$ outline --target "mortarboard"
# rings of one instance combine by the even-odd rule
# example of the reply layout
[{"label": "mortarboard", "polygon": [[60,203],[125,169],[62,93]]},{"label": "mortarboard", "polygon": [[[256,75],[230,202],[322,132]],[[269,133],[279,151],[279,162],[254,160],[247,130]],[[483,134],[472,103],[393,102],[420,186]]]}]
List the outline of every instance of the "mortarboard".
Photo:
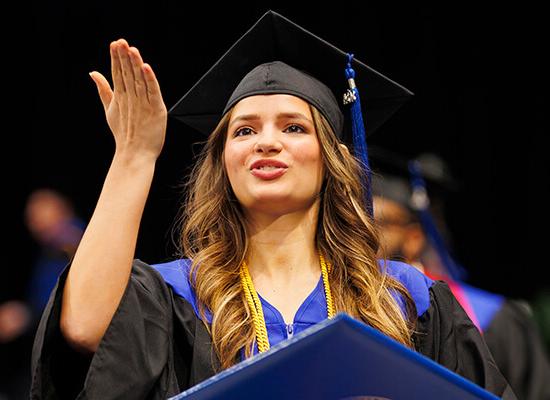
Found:
[{"label": "mortarboard", "polygon": [[[348,88],[345,70],[348,59],[348,54],[281,15],[273,11],[268,11],[243,35],[230,48],[169,111],[169,114],[205,135],[209,135],[219,122],[234,91],[245,76],[260,64],[276,61],[280,61],[313,77],[327,86],[336,98],[343,112],[342,96]],[[398,109],[412,95],[410,91],[355,58],[351,64],[356,73],[355,82],[361,91],[364,115],[367,117],[366,134],[372,133]],[[280,90],[284,90],[283,86],[290,82],[281,82]],[[264,93],[276,91],[267,87]],[[297,77],[289,75],[289,80]]]},{"label": "mortarboard", "polygon": [[404,181],[409,181],[410,173],[409,165],[412,160],[417,161],[417,165],[423,177],[427,182],[431,191],[435,191],[440,195],[459,192],[460,187],[459,182],[453,174],[449,166],[441,156],[433,152],[422,152],[413,157],[408,157],[386,148],[374,145],[369,146],[369,156],[374,172],[380,172],[384,177],[390,175],[396,178],[400,178]]},{"label": "mortarboard", "polygon": [[[251,95],[283,93],[295,95],[311,103],[324,115],[341,141],[350,141],[350,133],[353,137],[353,148],[356,156],[362,163],[366,172],[365,180],[370,178],[365,136],[374,131],[398,109],[412,95],[410,91],[376,71],[347,53],[310,32],[276,12],[268,11],[242,36],[229,49],[170,110],[169,114],[208,137],[225,113],[238,101]],[[367,208],[371,210],[370,185],[364,181]],[[359,89],[362,89],[363,103],[359,99]],[[364,125],[363,114],[368,120]],[[347,122],[345,115],[351,116]]]}]

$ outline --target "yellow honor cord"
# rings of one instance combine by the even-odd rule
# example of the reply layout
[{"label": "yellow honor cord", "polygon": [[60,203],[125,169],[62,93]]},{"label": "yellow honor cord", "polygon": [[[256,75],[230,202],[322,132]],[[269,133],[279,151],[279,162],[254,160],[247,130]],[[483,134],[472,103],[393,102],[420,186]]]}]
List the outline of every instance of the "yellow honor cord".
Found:
[{"label": "yellow honor cord", "polygon": [[244,289],[246,299],[252,314],[258,348],[261,353],[269,349],[269,344],[266,325],[260,300],[254,288],[248,269],[246,262],[242,262],[240,272],[242,285]]},{"label": "yellow honor cord", "polygon": [[324,257],[321,255],[319,255],[320,259],[321,268],[324,287],[326,299],[327,307],[327,312],[328,318],[333,318],[335,314],[335,307],[330,287],[329,283],[328,274],[332,266],[326,264]]},{"label": "yellow honor cord", "polygon": [[[259,353],[267,351],[270,347],[263,311],[259,297],[254,287],[246,262],[244,260],[241,265],[240,272],[241,283],[244,291],[245,297],[251,311]],[[323,282],[324,286],[324,290],[326,298],[328,318],[333,318],[335,314],[335,307],[330,288],[328,277],[328,273],[331,268],[330,264],[327,265],[323,256],[319,254]]]}]

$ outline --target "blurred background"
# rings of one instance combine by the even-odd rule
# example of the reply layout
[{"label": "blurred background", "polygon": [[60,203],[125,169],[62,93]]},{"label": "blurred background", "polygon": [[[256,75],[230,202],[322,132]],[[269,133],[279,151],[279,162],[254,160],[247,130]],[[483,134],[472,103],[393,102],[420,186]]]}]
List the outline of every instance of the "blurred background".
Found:
[{"label": "blurred background", "polygon": [[[68,200],[76,224],[65,233],[61,254],[70,254],[69,242],[79,235],[75,230],[90,218],[115,147],[95,87],[87,73],[95,69],[110,77],[109,42],[122,37],[138,49],[157,74],[167,106],[171,107],[202,75],[266,10],[273,9],[332,43],[414,92],[415,96],[367,140],[369,144],[389,150],[407,159],[423,152],[433,152],[445,160],[459,188],[444,199],[447,223],[452,242],[452,254],[468,270],[468,282],[491,291],[537,304],[550,291],[545,269],[548,264],[548,148],[542,138],[548,133],[547,103],[547,29],[543,27],[542,12],[526,4],[499,8],[461,3],[444,6],[427,2],[361,2],[361,10],[316,4],[288,5],[281,2],[257,2],[250,6],[204,4],[173,1],[82,2],[48,1],[22,6],[26,8],[12,15],[18,28],[5,33],[3,86],[7,88],[4,111],[4,191],[7,244],[0,286],[0,303],[12,302],[6,326],[14,325],[13,318],[21,320],[0,343],[2,361],[25,364],[29,358],[35,315],[17,311],[17,307],[28,303],[37,263],[44,254],[44,246],[30,228],[26,211],[28,197],[38,188],[51,188]],[[151,263],[162,262],[174,256],[171,231],[178,208],[181,183],[199,147],[191,145],[203,138],[176,120],[169,120],[167,142],[160,158],[141,228],[136,257]],[[17,390],[0,388],[0,398],[18,398]]]}]

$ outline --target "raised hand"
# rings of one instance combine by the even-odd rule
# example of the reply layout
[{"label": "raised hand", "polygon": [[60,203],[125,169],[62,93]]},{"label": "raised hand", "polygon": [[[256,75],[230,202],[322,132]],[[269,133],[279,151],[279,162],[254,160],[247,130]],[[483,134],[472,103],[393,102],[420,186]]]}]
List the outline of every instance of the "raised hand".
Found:
[{"label": "raised hand", "polygon": [[73,259],[64,288],[60,322],[60,329],[67,342],[76,350],[86,353],[95,352],[108,327],[128,284],[134,257],[140,223],[153,178],[156,161],[164,144],[167,121],[167,112],[156,77],[149,65],[144,63],[137,49],[129,46],[123,38],[112,43],[110,47],[112,66],[113,89],[101,73],[95,71],[89,74],[96,84],[109,126],[115,139],[116,150],[95,209]]},{"label": "raised hand", "polygon": [[167,119],[167,110],[163,100],[158,82],[150,65],[144,63],[137,48],[129,46],[126,40],[120,39],[111,43],[110,48],[113,89],[102,74],[96,71],[91,72],[90,75],[97,87],[101,101],[104,107],[107,121],[115,139],[117,154],[132,158],[139,157],[151,157],[156,160],[161,152],[165,138]]}]

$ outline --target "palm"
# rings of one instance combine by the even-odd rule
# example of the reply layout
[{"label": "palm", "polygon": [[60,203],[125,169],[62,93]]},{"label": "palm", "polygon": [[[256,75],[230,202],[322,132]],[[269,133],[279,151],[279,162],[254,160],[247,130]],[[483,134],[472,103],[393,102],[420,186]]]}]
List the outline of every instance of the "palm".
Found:
[{"label": "palm", "polygon": [[111,44],[111,50],[113,90],[103,75],[97,72],[91,74],[97,86],[105,111],[107,121],[115,139],[117,152],[129,152],[133,155],[144,155],[158,157],[162,149],[165,137],[167,114],[166,107],[163,101],[158,82],[150,66],[144,64],[137,49],[129,47],[126,41],[122,39]]}]

